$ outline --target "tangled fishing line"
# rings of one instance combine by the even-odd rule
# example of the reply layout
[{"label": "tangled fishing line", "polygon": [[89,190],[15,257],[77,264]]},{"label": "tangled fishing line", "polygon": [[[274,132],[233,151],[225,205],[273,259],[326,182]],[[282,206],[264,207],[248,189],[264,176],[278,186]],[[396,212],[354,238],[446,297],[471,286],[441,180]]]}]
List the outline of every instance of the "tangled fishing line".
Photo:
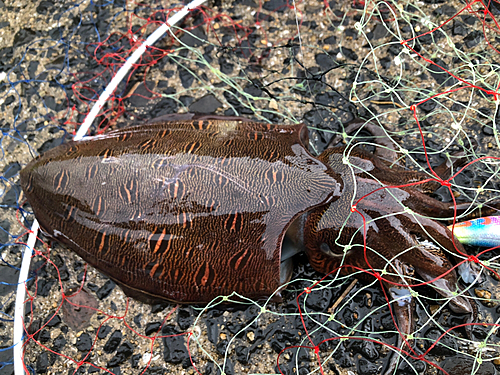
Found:
[{"label": "tangled fishing line", "polygon": [[[483,284],[467,286],[465,293],[478,305],[478,324],[473,326],[471,339],[465,334],[463,317],[447,309],[447,301],[425,286],[411,288],[417,307],[418,322],[412,335],[414,350],[396,347],[398,333],[387,300],[378,280],[356,281],[365,271],[342,277],[336,270],[326,277],[313,271],[304,256],[300,257],[281,304],[222,295],[207,306],[146,305],[127,298],[115,284],[58,244],[46,244],[41,236],[34,246],[30,271],[25,284],[25,340],[12,338],[15,299],[20,262],[34,217],[19,188],[19,170],[35,156],[71,138],[122,65],[152,33],[184,6],[180,4],[87,1],[59,4],[42,1],[27,5],[5,5],[0,15],[0,104],[2,109],[0,242],[2,247],[0,271],[0,330],[3,342],[0,352],[0,372],[12,372],[14,346],[22,347],[21,358],[27,373],[73,373],[80,372],[237,374],[380,373],[392,356],[402,352],[398,371],[405,374],[433,373],[435,367],[446,373],[494,373],[500,371],[500,349],[496,330],[500,319],[497,250],[482,251],[476,259],[483,268]],[[471,201],[476,210],[494,200],[500,191],[498,175],[499,140],[497,129],[499,74],[499,4],[495,1],[464,1],[306,2],[245,0],[204,5],[189,13],[185,20],[144,52],[99,109],[88,133],[101,134],[109,130],[141,123],[169,113],[193,112],[243,116],[265,122],[284,123],[305,122],[309,127],[312,152],[320,153],[333,136],[340,135],[348,151],[355,143],[373,151],[377,140],[362,130],[346,135],[344,125],[358,117],[379,125],[399,153],[399,165],[432,174],[430,169],[459,154],[470,165],[433,194],[443,201]]]}]

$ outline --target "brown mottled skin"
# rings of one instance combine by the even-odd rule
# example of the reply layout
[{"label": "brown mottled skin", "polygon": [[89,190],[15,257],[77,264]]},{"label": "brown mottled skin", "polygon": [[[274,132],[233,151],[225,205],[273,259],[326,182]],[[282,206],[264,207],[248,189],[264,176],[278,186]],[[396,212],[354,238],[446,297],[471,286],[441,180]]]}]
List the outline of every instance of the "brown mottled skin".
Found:
[{"label": "brown mottled skin", "polygon": [[280,287],[280,266],[281,244],[287,228],[297,217],[312,208],[331,201],[340,195],[341,183],[335,172],[309,154],[300,139],[308,134],[303,126],[272,125],[231,120],[223,121],[202,120],[196,121],[164,122],[120,130],[78,142],[70,142],[49,151],[29,164],[21,173],[21,184],[44,232],[71,248],[89,263],[128,288],[144,292],[148,295],[186,303],[206,303],[218,296],[236,292],[250,298],[269,297]]},{"label": "brown mottled skin", "polygon": [[[35,159],[21,173],[21,185],[45,233],[68,246],[89,263],[121,284],[129,294],[143,293],[150,298],[160,298],[187,303],[206,303],[218,296],[236,292],[248,298],[268,297],[279,290],[281,245],[286,232],[290,243],[305,249],[312,265],[318,271],[328,273],[343,264],[366,269],[386,269],[384,284],[394,297],[403,296],[394,306],[401,331],[407,334],[413,330],[413,301],[404,287],[395,287],[390,282],[412,284],[415,273],[428,282],[452,269],[446,253],[456,260],[460,258],[452,243],[452,234],[445,225],[425,217],[453,217],[453,207],[426,196],[423,191],[435,189],[433,184],[412,188],[389,188],[371,194],[356,206],[367,221],[366,260],[364,256],[361,215],[351,212],[352,202],[384,185],[398,185],[427,178],[424,174],[404,170],[396,165],[389,169],[387,159],[396,159],[390,145],[378,150],[378,157],[355,149],[349,153],[349,163],[343,163],[344,148],[329,148],[317,158],[310,155],[306,148],[307,132],[304,126],[269,125],[236,118],[219,119],[215,117],[187,120],[164,122],[118,130],[104,135],[62,145]],[[457,273],[453,270],[432,284],[438,292],[449,298],[458,290]],[[450,306],[457,312],[472,313],[474,309],[465,297],[453,297]],[[462,277],[470,282],[478,273],[471,265],[465,265],[461,270]],[[458,250],[465,254],[463,246],[455,240]],[[368,123],[369,130],[376,134],[377,128]],[[343,245],[353,245],[345,254]],[[341,272],[352,272],[353,268],[343,268]]]}]

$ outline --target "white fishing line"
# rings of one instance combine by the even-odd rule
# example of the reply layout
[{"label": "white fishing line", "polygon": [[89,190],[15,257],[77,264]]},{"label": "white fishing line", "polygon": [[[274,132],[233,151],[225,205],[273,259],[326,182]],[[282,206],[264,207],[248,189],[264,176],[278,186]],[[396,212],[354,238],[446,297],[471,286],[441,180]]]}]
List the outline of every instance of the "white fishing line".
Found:
[{"label": "white fishing line", "polygon": [[[117,87],[133,66],[141,57],[147,48],[151,46],[181,20],[191,11],[204,4],[207,0],[194,0],[170,18],[150,35],[140,47],[132,54],[118,71],[101,95],[87,116],[75,135],[74,140],[80,140],[85,136],[94,120],[106,102]],[[31,259],[39,227],[39,223],[35,219],[32,225],[27,244],[24,250],[22,263],[17,288],[14,317],[14,328],[13,339],[14,347],[13,351],[14,363],[14,371],[15,375],[25,375],[22,354],[24,330],[23,322],[24,318],[25,286],[28,276]]]}]

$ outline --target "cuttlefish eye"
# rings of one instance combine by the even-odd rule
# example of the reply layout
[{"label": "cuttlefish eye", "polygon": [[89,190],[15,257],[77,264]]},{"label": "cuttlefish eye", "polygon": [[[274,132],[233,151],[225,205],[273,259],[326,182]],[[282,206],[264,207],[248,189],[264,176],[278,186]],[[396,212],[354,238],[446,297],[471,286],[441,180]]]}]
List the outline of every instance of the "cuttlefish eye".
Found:
[{"label": "cuttlefish eye", "polygon": [[405,265],[404,268],[405,266],[405,274],[408,276],[414,276],[415,272],[415,271],[414,267],[413,267],[409,265]]}]

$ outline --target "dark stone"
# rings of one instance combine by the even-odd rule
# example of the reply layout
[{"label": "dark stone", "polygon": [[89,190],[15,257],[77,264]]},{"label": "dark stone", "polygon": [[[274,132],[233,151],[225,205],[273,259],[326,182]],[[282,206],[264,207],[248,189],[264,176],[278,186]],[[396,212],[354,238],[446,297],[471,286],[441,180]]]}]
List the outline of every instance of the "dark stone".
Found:
[{"label": "dark stone", "polygon": [[341,52],[343,56],[350,60],[355,61],[359,58],[358,57],[356,53],[351,49],[344,47],[342,47]]},{"label": "dark stone", "polygon": [[[425,332],[424,337],[428,339],[424,343],[427,350],[433,345],[434,345],[430,351],[433,355],[444,356],[451,356],[455,355],[458,349],[456,340],[451,337],[452,336],[444,335],[441,339],[442,331],[436,328],[431,328]],[[437,340],[440,338],[439,342]]]},{"label": "dark stone", "polygon": [[463,21],[467,24],[471,26],[475,25],[475,24],[477,21],[477,17],[472,15],[463,15],[462,18]]},{"label": "dark stone", "polygon": [[367,360],[363,358],[361,358],[358,363],[358,371],[359,375],[372,375],[379,374],[378,366],[374,363],[370,362]]},{"label": "dark stone", "polygon": [[102,287],[98,289],[96,293],[97,297],[101,300],[109,296],[109,295],[115,287],[116,285],[112,280],[108,280]]},{"label": "dark stone", "polygon": [[[3,219],[5,220],[0,221],[0,244],[5,244],[9,241],[10,237],[9,239],[10,222],[6,219]],[[2,276],[2,272],[0,272],[0,281],[2,281],[1,274]]]},{"label": "dark stone", "polygon": [[436,40],[440,39],[441,34],[437,33],[434,33],[430,34],[426,34],[420,35],[416,40],[417,44],[414,49],[418,52],[420,51],[421,46],[435,44]]},{"label": "dark stone", "polygon": [[463,40],[465,44],[468,48],[471,48],[475,46],[481,41],[484,39],[484,35],[482,30],[475,30],[471,32],[470,32]]},{"label": "dark stone", "polygon": [[324,44],[334,45],[337,45],[337,40],[336,36],[331,36],[327,37],[324,41],[323,40]]},{"label": "dark stone", "polygon": [[43,143],[42,146],[39,147],[37,151],[41,154],[63,143],[64,139],[64,137],[59,137],[61,138],[57,138],[51,139]]},{"label": "dark stone", "polygon": [[422,103],[418,106],[418,108],[423,110],[426,113],[428,113],[435,109],[436,105],[437,107],[437,103],[433,98]]},{"label": "dark stone", "polygon": [[217,109],[221,107],[221,102],[211,94],[209,94],[192,103],[189,107],[189,111],[195,113],[214,113]]},{"label": "dark stone", "polygon": [[476,341],[481,341],[485,340],[488,336],[490,332],[490,329],[487,329],[490,327],[474,326],[473,325],[472,333]]},{"label": "dark stone", "polygon": [[326,311],[331,305],[331,301],[333,295],[331,289],[321,289],[317,291],[314,291],[307,296],[306,302],[306,306],[313,309],[315,311]]},{"label": "dark stone", "polygon": [[194,98],[190,96],[182,95],[179,99],[181,102],[185,107],[189,107],[190,105],[194,100]]},{"label": "dark stone", "polygon": [[487,136],[491,136],[494,135],[493,125],[494,124],[490,122],[489,124],[483,126],[482,129],[483,134]]},{"label": "dark stone", "polygon": [[376,348],[374,343],[370,341],[363,341],[362,352],[363,356],[368,359],[373,360],[379,358],[379,353],[377,349]]},{"label": "dark stone", "polygon": [[404,47],[400,44],[394,44],[394,43],[390,45],[387,50],[391,55],[395,56],[399,55],[399,54],[403,48]]},{"label": "dark stone", "polygon": [[327,91],[317,95],[315,98],[315,102],[322,105],[327,106],[339,107],[341,106],[341,102],[343,99],[341,95],[337,92],[333,91]]},{"label": "dark stone", "polygon": [[47,343],[50,339],[50,332],[48,330],[44,329],[42,329],[39,334],[39,341],[42,343]]},{"label": "dark stone", "polygon": [[16,101],[16,97],[14,95],[10,95],[5,99],[4,104],[5,106],[9,106],[11,104]]},{"label": "dark stone", "polygon": [[37,33],[31,29],[27,28],[19,30],[14,36],[13,45],[13,47],[19,47],[28,43],[29,43],[35,39],[37,35]]},{"label": "dark stone", "polygon": [[226,323],[226,327],[228,331],[235,335],[241,333],[241,332],[244,328],[245,324],[242,322],[243,323],[232,322],[234,321],[229,321]]},{"label": "dark stone", "polygon": [[102,339],[106,338],[106,336],[110,333],[112,329],[111,327],[107,325],[102,325],[104,326],[101,326],[97,335],[98,338],[102,340]]},{"label": "dark stone", "polygon": [[424,374],[426,369],[426,365],[424,361],[420,360],[416,360],[408,357],[403,361],[400,361],[400,362],[397,374],[400,375],[407,375]]},{"label": "dark stone", "polygon": [[47,107],[47,108],[52,109],[52,110],[57,112],[61,110],[62,108],[62,107],[61,103],[56,103],[56,98],[52,97],[54,96],[48,95],[44,98],[44,102]]},{"label": "dark stone", "polygon": [[37,373],[46,373],[48,368],[49,364],[48,352],[44,351],[38,357],[37,355],[36,365],[36,369]]},{"label": "dark stone", "polygon": [[373,31],[373,39],[376,40],[383,38],[388,34],[388,31],[386,27],[382,23],[378,23],[375,27]]},{"label": "dark stone", "polygon": [[456,36],[456,35],[465,36],[469,31],[469,29],[466,24],[456,19],[453,22],[452,30],[452,34]]},{"label": "dark stone", "polygon": [[135,354],[137,355],[133,355],[130,359],[131,367],[133,368],[137,368],[139,365],[140,359],[141,361],[142,355],[140,354]]},{"label": "dark stone", "polygon": [[349,348],[353,353],[357,353],[361,354],[366,358],[370,360],[374,360],[378,358],[379,357],[379,353],[375,346],[373,342],[366,341],[362,340],[354,340],[350,343]]},{"label": "dark stone", "polygon": [[338,64],[332,56],[328,54],[322,53],[316,55],[315,58],[316,63],[318,64],[322,71],[327,71],[337,66],[338,66]]},{"label": "dark stone", "polygon": [[160,330],[161,324],[160,322],[150,322],[152,323],[147,323],[145,330],[145,335],[148,336],[152,334],[156,334]]},{"label": "dark stone", "polygon": [[53,260],[54,263],[57,268],[58,269],[55,268],[51,269],[51,275],[55,278],[61,277],[61,281],[65,281],[69,280],[69,273],[68,269],[60,255],[56,255]]},{"label": "dark stone", "polygon": [[477,113],[481,118],[486,118],[490,116],[491,116],[492,112],[490,108],[486,107],[480,107],[482,108],[478,108]]},{"label": "dark stone", "polygon": [[207,327],[207,336],[210,342],[214,344],[216,344],[218,340],[219,334],[219,326],[218,322],[210,319],[206,321]]},{"label": "dark stone", "polygon": [[355,40],[358,38],[359,33],[356,29],[352,28],[346,28],[344,31],[344,35],[348,37],[350,37]]},{"label": "dark stone", "polygon": [[12,162],[5,166],[3,170],[3,177],[7,179],[8,179],[16,175],[21,169],[21,165],[17,162]]},{"label": "dark stone", "polygon": [[[175,88],[174,88],[170,86],[172,84],[167,80],[159,80],[156,85],[156,89],[166,94],[175,94],[176,92]],[[170,72],[174,73],[171,71],[170,71]]]},{"label": "dark stone", "polygon": [[154,85],[150,83],[141,82],[136,88],[132,95],[128,99],[130,104],[135,107],[143,107],[150,103],[153,95],[152,90],[149,86],[153,87]]},{"label": "dark stone", "polygon": [[207,37],[202,27],[198,27],[194,29],[189,31],[185,31],[185,32],[180,38],[181,43],[185,44],[190,47],[197,47],[201,46],[207,42]]},{"label": "dark stone", "polygon": [[192,318],[191,314],[188,310],[184,309],[180,309],[179,311],[178,309],[177,319],[177,323],[182,331],[185,331],[191,326],[193,318]]},{"label": "dark stone", "polygon": [[115,367],[121,364],[126,361],[126,360],[132,356],[134,350],[134,346],[130,343],[129,342],[125,342],[119,346],[115,355],[108,363],[107,366],[110,367]]},{"label": "dark stone", "polygon": [[162,338],[164,346],[164,351],[163,355],[165,362],[175,364],[179,364],[184,362],[189,359],[189,353],[186,347],[185,342],[185,335],[180,335],[181,332],[177,331],[173,325],[168,325],[163,327],[162,331],[163,335],[168,336]]},{"label": "dark stone", "polygon": [[159,102],[154,105],[150,112],[152,117],[152,118],[156,118],[169,114],[176,113],[178,108],[178,103],[174,100],[170,98],[162,98]]},{"label": "dark stone", "polygon": [[38,280],[37,287],[37,294],[38,296],[47,297],[50,293],[50,291],[52,287],[56,282],[56,280],[54,279],[47,279],[43,278]]},{"label": "dark stone", "polygon": [[[19,275],[19,271],[14,268],[8,266],[0,265],[0,296],[5,296],[11,293],[16,290],[17,286],[17,282]],[[3,283],[11,284],[10,285],[2,284]],[[4,234],[1,231],[0,234]],[[1,243],[6,243],[6,241]],[[3,227],[2,223],[0,223]]]},{"label": "dark stone", "polygon": [[453,6],[446,4],[444,5],[443,5],[433,11],[433,14],[437,16],[441,15],[445,15],[446,16],[451,17],[457,13],[457,11]]},{"label": "dark stone", "polygon": [[270,0],[266,2],[265,2],[263,6],[264,9],[269,11],[278,12],[284,12],[286,9],[288,3],[287,0]]},{"label": "dark stone", "polygon": [[273,350],[278,354],[282,352],[286,347],[286,344],[279,340],[273,339],[270,341],[270,345]]},{"label": "dark stone", "polygon": [[162,311],[168,307],[170,305],[166,302],[158,302],[160,303],[153,304],[151,307],[151,313],[154,314]]},{"label": "dark stone", "polygon": [[389,314],[385,314],[387,315],[382,316],[380,321],[382,326],[384,330],[389,331],[395,330],[395,327],[393,319],[391,315]]},{"label": "dark stone", "polygon": [[179,67],[178,69],[179,75],[182,85],[184,88],[188,88],[191,87],[192,83],[193,83],[195,78],[191,72],[186,69],[182,67]]},{"label": "dark stone", "polygon": [[14,185],[3,195],[2,204],[4,205],[13,207],[17,207],[17,203],[20,192],[20,188],[18,186]]},{"label": "dark stone", "polygon": [[389,69],[392,63],[392,59],[386,56],[386,57],[381,58],[379,61],[380,65],[385,69]]},{"label": "dark stone", "polygon": [[260,83],[256,81],[255,80],[254,84],[249,84],[245,87],[243,91],[248,94],[254,97],[261,97],[263,93],[262,89],[260,87]]},{"label": "dark stone", "polygon": [[227,58],[223,57],[220,57],[219,60],[220,71],[225,74],[230,74],[233,72],[234,68],[234,64],[230,63]]},{"label": "dark stone", "polygon": [[244,365],[247,365],[249,362],[250,357],[249,348],[244,346],[239,346],[235,348],[236,358],[238,361],[239,362]]},{"label": "dark stone", "polygon": [[59,352],[63,349],[67,342],[67,341],[63,334],[61,334],[54,339],[52,349],[57,352]]},{"label": "dark stone", "polygon": [[118,330],[115,330],[110,337],[107,342],[104,346],[103,350],[107,353],[110,353],[116,350],[120,344],[123,336],[122,332]]},{"label": "dark stone", "polygon": [[497,374],[494,364],[488,361],[484,361],[480,366],[477,364],[473,358],[468,357],[459,354],[458,356],[451,357],[439,364],[448,374],[470,374],[474,373],[476,375],[488,375]]},{"label": "dark stone", "polygon": [[59,274],[61,281],[68,281],[69,279],[69,271],[66,265],[64,265],[60,268],[59,269]]},{"label": "dark stone", "polygon": [[0,49],[0,61],[4,63],[7,61],[10,61],[13,57],[13,47],[5,47]]},{"label": "dark stone", "polygon": [[433,78],[434,78],[439,85],[446,87],[451,86],[457,82],[456,78],[452,77],[450,74],[443,70],[444,69],[448,70],[448,66],[440,59],[434,59],[433,61],[436,65],[433,64],[429,65],[428,70]]},{"label": "dark stone", "polygon": [[222,357],[225,356],[227,349],[228,345],[228,341],[226,340],[221,340],[217,343],[216,348],[216,350]]},{"label": "dark stone", "polygon": [[142,314],[136,314],[138,315],[134,316],[133,320],[137,327],[140,328],[141,328],[142,325],[141,324]]},{"label": "dark stone", "polygon": [[50,314],[49,318],[48,316],[48,321],[46,321],[46,326],[49,327],[54,327],[61,323],[61,319],[59,315],[55,314],[57,315]]},{"label": "dark stone", "polygon": [[338,355],[336,355],[336,358],[338,358],[338,364],[343,368],[348,368],[354,366],[350,352],[346,351],[344,347],[342,345],[339,349]]},{"label": "dark stone", "polygon": [[54,3],[51,1],[41,1],[38,5],[36,9],[36,12],[39,14],[46,15],[51,8],[53,7]]},{"label": "dark stone", "polygon": [[93,339],[87,332],[83,333],[78,337],[77,338],[76,343],[75,345],[78,350],[82,352],[88,352],[92,349]]},{"label": "dark stone", "polygon": [[235,373],[234,366],[231,360],[229,359],[227,359],[225,363],[225,374],[228,375],[234,375]]}]

